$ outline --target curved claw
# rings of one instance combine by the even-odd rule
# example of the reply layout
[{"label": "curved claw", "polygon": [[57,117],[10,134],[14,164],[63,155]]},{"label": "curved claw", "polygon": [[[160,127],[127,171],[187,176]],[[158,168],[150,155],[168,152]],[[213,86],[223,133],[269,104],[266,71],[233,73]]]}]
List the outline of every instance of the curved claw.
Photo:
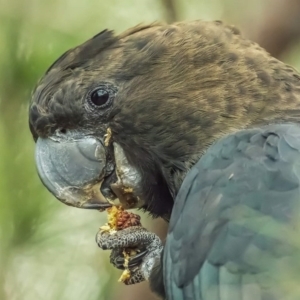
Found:
[{"label": "curved claw", "polygon": [[148,254],[148,250],[145,250],[141,252],[129,259],[128,266],[129,269],[139,266],[142,262],[143,258]]},{"label": "curved claw", "polygon": [[124,256],[123,251],[122,249],[113,249],[110,255],[110,262],[115,268],[123,270],[125,269],[124,264],[125,266],[125,260]]},{"label": "curved claw", "polygon": [[[149,279],[153,268],[160,260],[163,249],[162,243],[159,237],[155,234],[146,230],[146,229],[140,226],[133,226],[111,233],[100,229],[96,236],[96,241],[99,247],[104,250],[113,250],[111,257],[111,263],[118,268],[122,268],[125,267],[125,270],[130,271],[129,274],[125,279],[122,277],[121,281],[127,284],[134,284]],[[138,254],[131,256],[130,251],[126,252],[126,250],[131,249],[135,251],[141,251]],[[123,266],[119,266],[123,261],[123,257],[125,260]],[[125,250],[125,254],[119,252]]]}]

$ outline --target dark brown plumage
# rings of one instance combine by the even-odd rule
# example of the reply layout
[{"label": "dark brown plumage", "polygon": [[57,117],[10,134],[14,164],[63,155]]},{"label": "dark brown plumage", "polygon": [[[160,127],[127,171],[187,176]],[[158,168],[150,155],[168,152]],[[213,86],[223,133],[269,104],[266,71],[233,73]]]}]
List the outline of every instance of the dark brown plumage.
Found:
[{"label": "dark brown plumage", "polygon": [[[223,25],[220,21],[212,22],[195,21],[167,25],[155,24],[135,27],[118,36],[114,36],[113,32],[105,30],[83,44],[65,53],[52,65],[39,83],[34,93],[30,109],[30,124],[33,136],[48,136],[58,128],[78,128],[98,136],[104,136],[107,127],[112,128],[112,139],[123,147],[130,162],[136,166],[147,177],[144,192],[149,205],[162,194],[165,201],[169,203],[167,211],[152,207],[152,213],[157,214],[169,213],[172,200],[178,189],[186,172],[199,158],[203,152],[213,141],[227,133],[256,125],[282,121],[297,121],[300,114],[300,75],[292,68],[272,57],[256,44],[243,38],[234,27]],[[113,105],[104,112],[92,112],[85,108],[85,103],[88,93],[100,83],[107,83],[117,90]],[[161,190],[156,193],[156,185]]]}]

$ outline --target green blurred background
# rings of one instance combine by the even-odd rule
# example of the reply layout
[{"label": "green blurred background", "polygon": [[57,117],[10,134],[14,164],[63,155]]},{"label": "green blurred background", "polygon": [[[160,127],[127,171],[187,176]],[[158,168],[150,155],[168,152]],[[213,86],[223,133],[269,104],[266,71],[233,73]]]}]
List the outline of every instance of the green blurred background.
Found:
[{"label": "green blurred background", "polygon": [[[53,198],[43,187],[36,174],[34,160],[34,144],[28,128],[27,113],[31,92],[38,79],[52,62],[66,50],[84,41],[105,28],[115,29],[118,33],[138,23],[145,23],[158,20],[167,21],[201,19],[211,20],[220,19],[238,26],[245,35],[258,42],[274,55],[300,69],[300,0],[244,0],[127,0],[117,1],[87,0],[83,1],[69,0],[0,0],[0,192],[0,300],[33,300],[38,299],[53,300],[148,299],[156,299],[149,293],[147,283],[140,284],[132,287],[125,287],[117,281],[120,272],[114,270],[108,261],[108,253],[98,249],[94,241],[95,234],[99,226],[105,222],[106,215],[97,212],[85,211],[64,206]],[[146,217],[145,221],[151,229],[163,236],[167,225],[160,220],[154,222]]]}]

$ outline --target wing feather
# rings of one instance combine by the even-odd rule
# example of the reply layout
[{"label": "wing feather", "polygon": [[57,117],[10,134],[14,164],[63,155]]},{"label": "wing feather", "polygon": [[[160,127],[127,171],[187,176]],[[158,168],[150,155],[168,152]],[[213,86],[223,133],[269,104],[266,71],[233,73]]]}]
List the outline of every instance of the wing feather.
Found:
[{"label": "wing feather", "polygon": [[296,247],[287,238],[292,232],[296,233],[295,218],[299,217],[300,191],[300,126],[292,124],[283,125],[272,125],[262,128],[243,130],[225,137],[210,147],[186,177],[175,201],[164,252],[164,281],[168,299],[203,300],[252,300],[289,299],[279,287],[281,268],[291,268],[295,262]]}]

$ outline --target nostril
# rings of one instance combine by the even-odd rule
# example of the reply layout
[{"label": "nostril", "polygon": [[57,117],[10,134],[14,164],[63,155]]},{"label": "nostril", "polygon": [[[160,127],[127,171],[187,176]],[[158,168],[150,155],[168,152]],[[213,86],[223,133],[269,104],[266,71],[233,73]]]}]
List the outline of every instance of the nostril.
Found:
[{"label": "nostril", "polygon": [[61,134],[66,134],[67,132],[68,131],[64,128],[62,128],[57,131]]},{"label": "nostril", "polygon": [[67,134],[68,130],[67,132],[67,129],[63,128],[57,128],[55,131],[55,135],[59,137],[59,136],[63,136]]}]

